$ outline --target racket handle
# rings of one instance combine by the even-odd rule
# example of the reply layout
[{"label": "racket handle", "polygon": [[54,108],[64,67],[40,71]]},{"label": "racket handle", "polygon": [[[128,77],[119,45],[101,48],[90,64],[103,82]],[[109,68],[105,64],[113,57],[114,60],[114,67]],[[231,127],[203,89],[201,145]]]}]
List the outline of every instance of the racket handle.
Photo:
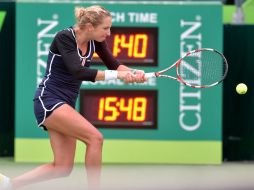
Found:
[{"label": "racket handle", "polygon": [[145,73],[145,78],[156,78],[156,76],[154,72],[149,72],[151,73]]}]

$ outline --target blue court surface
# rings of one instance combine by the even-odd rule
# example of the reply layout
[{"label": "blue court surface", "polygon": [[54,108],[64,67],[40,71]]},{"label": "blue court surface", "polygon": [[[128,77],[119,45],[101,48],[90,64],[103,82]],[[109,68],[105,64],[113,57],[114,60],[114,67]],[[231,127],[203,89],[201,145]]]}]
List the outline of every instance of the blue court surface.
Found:
[{"label": "blue court surface", "polygon": [[[111,164],[103,165],[101,184],[101,190],[115,190],[113,189],[122,190],[166,190],[254,190],[254,163],[250,162],[227,162],[220,165],[139,165],[121,165]],[[54,189],[59,189],[63,190],[68,189],[73,189],[77,190],[82,189],[88,189],[87,184],[86,175],[84,171],[83,164],[75,164],[72,174],[68,177],[64,178],[56,179],[28,186],[20,189],[28,190],[41,189],[45,190]],[[0,161],[0,172],[11,177],[17,176],[41,164],[39,163],[15,163],[11,158],[2,158]]]}]

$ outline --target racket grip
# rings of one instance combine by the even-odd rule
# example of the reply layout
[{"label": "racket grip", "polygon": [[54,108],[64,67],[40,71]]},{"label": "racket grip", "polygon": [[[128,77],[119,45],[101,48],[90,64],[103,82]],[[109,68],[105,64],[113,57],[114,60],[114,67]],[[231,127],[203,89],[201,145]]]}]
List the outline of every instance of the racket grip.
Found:
[{"label": "racket grip", "polygon": [[145,78],[156,78],[156,76],[154,72],[149,72],[151,73],[145,73]]}]

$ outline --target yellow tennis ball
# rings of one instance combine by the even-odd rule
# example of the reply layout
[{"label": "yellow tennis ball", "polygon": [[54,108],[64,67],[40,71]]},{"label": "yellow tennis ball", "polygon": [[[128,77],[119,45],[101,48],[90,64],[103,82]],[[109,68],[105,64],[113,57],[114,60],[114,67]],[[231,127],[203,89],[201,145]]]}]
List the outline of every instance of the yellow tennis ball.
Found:
[{"label": "yellow tennis ball", "polygon": [[238,94],[245,94],[247,92],[248,88],[244,83],[241,83],[236,86],[236,90]]}]

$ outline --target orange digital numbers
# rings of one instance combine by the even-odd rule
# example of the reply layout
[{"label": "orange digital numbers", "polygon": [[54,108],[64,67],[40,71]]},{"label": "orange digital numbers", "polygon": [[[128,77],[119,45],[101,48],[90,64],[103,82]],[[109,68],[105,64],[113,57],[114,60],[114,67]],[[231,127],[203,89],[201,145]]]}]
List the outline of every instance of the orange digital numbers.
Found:
[{"label": "orange digital numbers", "polygon": [[[123,112],[126,112],[127,114],[127,120],[130,121],[132,120],[132,113],[133,107],[132,109],[133,105],[133,98],[128,98],[127,100],[124,98],[120,98],[119,110]],[[126,103],[127,101],[127,105]]]},{"label": "orange digital numbers", "polygon": [[[94,42],[95,47],[95,51],[93,54],[92,64],[100,65],[102,63],[106,61],[103,55],[104,50],[100,51],[100,48],[107,48],[111,52],[113,57],[119,62],[125,65],[138,66],[158,66],[158,38],[159,40],[158,31],[158,27],[111,27],[111,33],[105,40],[106,44],[101,45],[97,42]],[[96,53],[97,51],[99,54]],[[101,55],[102,57],[98,56]]]},{"label": "orange digital numbers", "polygon": [[125,90],[117,89],[90,89],[92,90],[86,89],[80,91],[80,113],[90,122],[97,128],[103,128],[107,129],[111,128],[120,129],[157,129],[157,90],[141,90],[123,89]]},{"label": "orange digital numbers", "polygon": [[146,120],[147,106],[147,97],[122,98],[114,97],[108,96],[110,97],[103,97],[99,99],[98,118],[98,120],[107,121],[117,121],[121,116],[121,120],[123,119],[129,121],[137,122],[141,122]]},{"label": "orange digital numbers", "polygon": [[[113,48],[112,50],[113,56],[117,57],[120,56],[121,53],[127,53],[127,57],[132,58],[145,58],[147,57],[148,39],[148,35],[146,34],[129,34],[131,35],[123,34],[115,34],[113,37]],[[99,57],[97,53],[94,53],[93,56],[94,58],[98,58]]]},{"label": "orange digital numbers", "polygon": [[128,35],[124,34],[116,34],[115,36],[114,34],[113,45],[113,56],[117,57],[123,50],[127,50],[127,54],[129,58],[145,58],[147,55],[148,39],[148,35],[146,34],[132,34]]},{"label": "orange digital numbers", "polygon": [[[101,98],[99,103],[99,107],[98,118],[100,120],[111,121],[115,121],[120,114],[117,110],[116,105],[115,107],[116,100],[117,102],[117,97],[108,97],[106,98]],[[110,113],[105,116],[104,114],[106,110],[107,114],[108,113]]]},{"label": "orange digital numbers", "polygon": [[133,120],[136,121],[144,121],[146,117],[146,111],[147,103],[147,99],[142,97],[138,97],[134,99],[133,110]]}]

